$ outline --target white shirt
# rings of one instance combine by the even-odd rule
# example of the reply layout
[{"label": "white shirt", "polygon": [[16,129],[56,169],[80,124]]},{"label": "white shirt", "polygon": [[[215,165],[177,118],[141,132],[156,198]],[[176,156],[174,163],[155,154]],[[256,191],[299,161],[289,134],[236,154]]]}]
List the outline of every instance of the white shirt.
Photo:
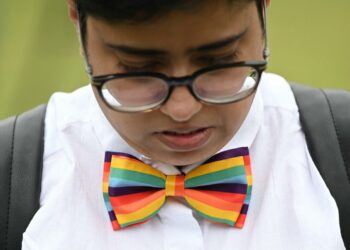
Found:
[{"label": "white shirt", "polygon": [[[113,232],[102,195],[102,181],[104,152],[108,150],[126,152],[142,159],[141,155],[130,147],[117,133],[107,121],[95,100],[90,86],[84,87],[70,94],[57,93],[53,95],[48,104],[46,119],[44,161],[40,207],[23,236],[22,249],[27,250],[141,250],[215,250],[219,249],[252,250],[332,250],[345,249],[340,232],[337,205],[311,159],[299,121],[298,109],[288,83],[278,76],[271,74],[264,74],[250,111],[242,126],[232,139],[221,151],[236,147],[248,146],[250,151],[253,179],[253,189],[248,214],[243,229],[232,228],[212,223],[199,217],[185,203],[170,198],[166,204],[152,220],[144,224]],[[159,163],[153,163],[153,166],[166,174],[179,174],[177,168]],[[196,166],[188,166],[186,172]]]}]

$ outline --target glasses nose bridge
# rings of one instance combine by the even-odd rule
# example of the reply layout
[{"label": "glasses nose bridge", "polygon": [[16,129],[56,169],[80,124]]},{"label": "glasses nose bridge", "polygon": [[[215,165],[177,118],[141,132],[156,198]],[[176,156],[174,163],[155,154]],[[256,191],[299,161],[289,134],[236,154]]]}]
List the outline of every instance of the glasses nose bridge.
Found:
[{"label": "glasses nose bridge", "polygon": [[195,79],[195,77],[193,76],[186,76],[182,77],[176,77],[168,78],[167,81],[169,88],[168,97],[167,99],[171,96],[173,91],[175,87],[179,87],[182,86],[186,87],[192,96],[196,99],[198,99],[194,93],[193,88],[192,86]]},{"label": "glasses nose bridge", "polygon": [[190,76],[185,76],[183,77],[174,77],[170,78],[167,80],[169,87],[173,88],[176,87],[181,86],[185,86],[191,89],[192,88],[193,80],[194,82],[194,77]]}]

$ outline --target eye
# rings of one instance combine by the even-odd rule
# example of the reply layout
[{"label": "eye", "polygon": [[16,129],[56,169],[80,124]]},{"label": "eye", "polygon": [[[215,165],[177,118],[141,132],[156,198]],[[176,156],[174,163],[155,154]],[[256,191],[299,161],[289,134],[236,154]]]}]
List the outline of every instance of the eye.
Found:
[{"label": "eye", "polygon": [[235,51],[236,52],[224,55],[207,55],[199,57],[195,60],[199,63],[207,66],[221,64],[231,63],[237,60],[237,55],[239,54]]},{"label": "eye", "polygon": [[131,72],[129,73],[136,72],[142,72],[151,71],[155,71],[162,65],[158,62],[153,62],[145,64],[139,64],[139,65],[128,63],[123,62],[119,61],[117,65],[120,70],[124,72]]}]

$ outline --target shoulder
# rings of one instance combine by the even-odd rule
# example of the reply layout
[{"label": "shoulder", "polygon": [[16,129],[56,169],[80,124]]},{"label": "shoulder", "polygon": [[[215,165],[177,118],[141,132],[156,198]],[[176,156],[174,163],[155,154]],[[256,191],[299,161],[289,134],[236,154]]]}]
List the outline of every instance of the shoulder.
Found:
[{"label": "shoulder", "polygon": [[[262,131],[275,141],[274,143],[280,142],[278,143],[286,142],[290,143],[298,138],[304,141],[304,135],[300,120],[299,108],[298,107],[289,82],[282,77],[275,74],[267,73],[262,76],[263,77],[259,87],[259,94],[262,100],[263,112],[263,116]],[[299,140],[298,143],[302,143]]]},{"label": "shoulder", "polygon": [[[66,185],[67,181],[74,177],[75,160],[71,149],[70,148],[75,141],[77,137],[81,137],[83,133],[81,129],[85,124],[89,122],[91,115],[91,107],[97,104],[94,98],[91,86],[84,86],[71,93],[58,92],[53,94],[48,102],[45,120],[44,154],[43,156],[44,162],[42,180],[41,204],[44,204],[51,197],[62,190],[62,186]],[[72,134],[69,130],[73,127],[78,127],[81,133]]]},{"label": "shoulder", "polygon": [[91,105],[95,104],[95,100],[93,94],[93,92],[90,85],[78,89],[71,93],[66,93],[60,92],[54,93],[51,97],[49,101],[47,110],[49,118],[54,115],[60,127],[67,125],[65,124],[73,123],[78,121],[85,120],[89,117],[87,113]]},{"label": "shoulder", "polygon": [[274,109],[283,112],[298,113],[298,107],[296,103],[294,95],[288,81],[282,77],[278,75],[270,73],[265,73],[261,81],[259,88],[263,101],[265,109]]},{"label": "shoulder", "polygon": [[60,138],[60,134],[64,129],[73,124],[82,123],[89,121],[91,114],[91,106],[97,104],[94,98],[93,93],[90,85],[78,89],[72,93],[68,93],[58,92],[53,94],[48,102],[45,121],[45,147],[44,158],[49,156],[56,152],[61,148]]}]

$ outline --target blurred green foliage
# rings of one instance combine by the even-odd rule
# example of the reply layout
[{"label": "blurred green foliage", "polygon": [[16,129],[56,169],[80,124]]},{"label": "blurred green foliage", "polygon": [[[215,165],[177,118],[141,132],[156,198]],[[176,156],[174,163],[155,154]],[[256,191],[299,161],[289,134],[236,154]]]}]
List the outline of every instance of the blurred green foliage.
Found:
[{"label": "blurred green foliage", "polygon": [[[57,91],[71,91],[87,83],[88,79],[85,74],[83,62],[80,55],[78,41],[74,26],[70,23],[67,13],[66,1],[31,0],[18,2],[14,1],[0,1],[0,119],[24,111],[41,103],[47,102],[50,95]],[[278,73],[290,80],[306,83],[314,86],[344,88],[350,90],[349,70],[350,47],[350,0],[323,1],[315,0],[289,0],[277,1],[273,0],[269,12],[269,45],[271,52],[269,71]]]}]

